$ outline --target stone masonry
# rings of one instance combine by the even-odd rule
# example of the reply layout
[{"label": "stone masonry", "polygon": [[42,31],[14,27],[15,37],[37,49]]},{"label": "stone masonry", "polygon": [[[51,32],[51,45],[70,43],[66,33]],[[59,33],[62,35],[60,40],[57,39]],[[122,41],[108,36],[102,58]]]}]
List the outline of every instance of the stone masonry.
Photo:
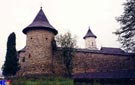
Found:
[{"label": "stone masonry", "polygon": [[[24,48],[17,53],[19,53],[18,55],[19,61],[21,68],[17,74],[17,76],[22,76],[33,75],[37,74],[37,75],[41,74],[56,75],[63,75],[64,73],[64,66],[60,61],[59,59],[60,55],[62,49],[58,49],[53,55],[52,50],[52,42],[55,37],[56,34],[58,33],[56,29],[50,24],[43,11],[42,8],[41,8],[39,12],[31,24],[24,29],[23,32],[27,37],[26,44],[25,48]],[[92,50],[93,49],[77,49],[75,53],[75,55],[73,59],[73,74],[77,73],[96,72],[108,72],[113,71],[128,70],[132,70],[135,68],[134,67],[132,55],[133,54],[127,53],[118,48],[111,48],[107,47],[109,48],[101,48],[100,50],[96,49]],[[93,42],[91,42],[95,49],[96,47],[96,40],[95,42],[96,36],[91,32],[90,28],[89,30],[85,36],[84,39],[86,40],[90,38],[94,38]]]},{"label": "stone masonry", "polygon": [[106,72],[115,71],[122,70],[126,70],[130,69],[130,70],[134,68],[133,66],[132,57],[117,55],[100,54],[95,53],[91,53],[77,52],[74,58],[74,66],[73,71],[74,73],[78,73],[93,72]]},{"label": "stone masonry", "polygon": [[[127,55],[119,55],[107,54],[103,54],[87,52],[80,52],[77,51],[76,50],[75,55],[73,59],[73,74],[77,73],[94,72],[107,72],[123,70],[133,70],[134,68],[133,60],[131,56]],[[31,62],[22,62],[22,58],[21,58],[24,53],[22,52],[20,55],[20,61],[21,61],[20,63],[22,67],[23,71],[25,67],[30,67],[26,69],[28,70],[33,74],[37,73],[41,74],[42,73],[46,73],[46,71],[50,72],[51,73],[52,71],[52,69],[56,76],[57,75],[63,75],[64,73],[64,66],[59,59],[60,55],[60,50],[54,55],[53,56],[53,62],[51,61],[52,59],[50,56],[50,65],[46,66],[44,66],[48,63],[44,63],[49,61],[45,59],[47,58],[42,58],[41,57],[40,62],[38,62],[36,61],[40,59],[34,60],[33,59],[35,58],[32,59],[34,63],[33,65]],[[31,73],[27,73],[29,72],[25,70],[21,75],[23,74],[24,75],[29,74]],[[28,60],[32,61],[29,59],[28,59]],[[52,67],[53,64],[53,69]],[[42,67],[43,66],[45,67]],[[49,69],[51,70],[48,70]]]}]

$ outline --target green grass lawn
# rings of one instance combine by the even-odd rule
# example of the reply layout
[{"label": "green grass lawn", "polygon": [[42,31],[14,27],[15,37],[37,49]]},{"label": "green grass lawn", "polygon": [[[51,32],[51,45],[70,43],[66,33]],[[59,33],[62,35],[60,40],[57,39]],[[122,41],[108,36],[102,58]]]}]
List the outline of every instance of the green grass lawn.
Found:
[{"label": "green grass lawn", "polygon": [[36,79],[32,78],[15,78],[11,80],[11,85],[73,85],[73,80],[71,79],[59,77],[47,77],[45,78],[40,78]]}]

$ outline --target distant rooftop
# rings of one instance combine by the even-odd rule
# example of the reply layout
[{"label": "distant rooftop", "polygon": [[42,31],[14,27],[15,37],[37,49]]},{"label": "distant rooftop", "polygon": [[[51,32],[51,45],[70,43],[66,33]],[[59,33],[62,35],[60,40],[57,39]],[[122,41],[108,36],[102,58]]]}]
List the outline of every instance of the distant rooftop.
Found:
[{"label": "distant rooftop", "polygon": [[101,49],[100,50],[96,50],[82,49],[77,49],[78,52],[93,53],[102,54],[115,55],[128,56],[134,55],[132,53],[128,53],[123,51],[123,50],[119,48],[105,47],[101,47]]},{"label": "distant rooftop", "polygon": [[[105,47],[101,47],[101,49],[99,50],[93,50],[85,49],[81,49],[77,48],[76,51],[78,52],[91,53],[104,54],[111,55],[115,55],[128,56],[133,56],[134,54],[133,53],[129,53],[125,52],[121,49],[119,48]],[[21,52],[25,52],[25,46],[24,48],[18,51],[20,53]],[[61,47],[58,47],[58,50],[61,50]]]},{"label": "distant rooftop", "polygon": [[101,47],[101,49],[100,50],[104,53],[125,53],[122,49],[118,48],[106,47]]},{"label": "distant rooftop", "polygon": [[97,36],[93,34],[93,33],[90,28],[90,26],[85,36],[84,35],[84,39],[90,37],[98,38],[97,37]]}]

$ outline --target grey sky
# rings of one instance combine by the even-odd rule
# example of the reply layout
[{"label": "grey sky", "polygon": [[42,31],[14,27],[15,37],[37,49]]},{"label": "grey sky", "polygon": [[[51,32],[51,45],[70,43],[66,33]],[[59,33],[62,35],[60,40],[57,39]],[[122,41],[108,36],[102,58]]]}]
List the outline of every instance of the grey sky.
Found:
[{"label": "grey sky", "polygon": [[7,38],[11,32],[15,32],[17,37],[17,50],[18,50],[24,47],[26,42],[26,37],[22,32],[23,29],[30,24],[35,17],[39,10],[42,4],[43,10],[44,12],[51,24],[58,30],[59,34],[64,33],[68,31],[70,31],[72,34],[77,36],[77,41],[78,46],[83,48],[84,46],[84,42],[83,38],[86,33],[88,29],[88,26],[90,26],[93,32],[97,37],[97,45],[99,49],[101,46],[110,47],[120,47],[119,43],[115,40],[117,40],[117,36],[111,33],[115,31],[119,28],[119,23],[116,22],[115,17],[119,16],[122,14],[123,8],[122,3],[126,0],[0,0],[0,12],[1,10],[0,17],[0,30],[1,28],[0,35],[0,67],[4,61],[6,52],[6,48]]}]

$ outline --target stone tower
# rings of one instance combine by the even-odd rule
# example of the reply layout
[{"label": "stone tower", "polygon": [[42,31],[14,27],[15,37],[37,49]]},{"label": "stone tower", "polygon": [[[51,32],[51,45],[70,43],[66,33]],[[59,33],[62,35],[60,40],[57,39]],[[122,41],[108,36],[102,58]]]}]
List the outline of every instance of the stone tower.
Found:
[{"label": "stone tower", "polygon": [[49,74],[51,73],[52,53],[52,44],[51,46],[52,41],[57,33],[58,33],[56,29],[50,24],[42,9],[42,6],[41,8],[37,15],[31,24],[29,25],[24,29],[23,28],[23,33],[26,34],[27,38],[26,42],[26,46],[25,51],[26,49],[25,56],[25,61],[23,65],[24,65],[23,69],[25,70],[25,75],[28,74],[39,74],[37,73]]},{"label": "stone tower", "polygon": [[85,41],[85,48],[89,49],[90,50],[97,50],[96,42],[96,38],[97,38],[92,32],[90,28],[90,26],[86,34],[83,38]]}]

